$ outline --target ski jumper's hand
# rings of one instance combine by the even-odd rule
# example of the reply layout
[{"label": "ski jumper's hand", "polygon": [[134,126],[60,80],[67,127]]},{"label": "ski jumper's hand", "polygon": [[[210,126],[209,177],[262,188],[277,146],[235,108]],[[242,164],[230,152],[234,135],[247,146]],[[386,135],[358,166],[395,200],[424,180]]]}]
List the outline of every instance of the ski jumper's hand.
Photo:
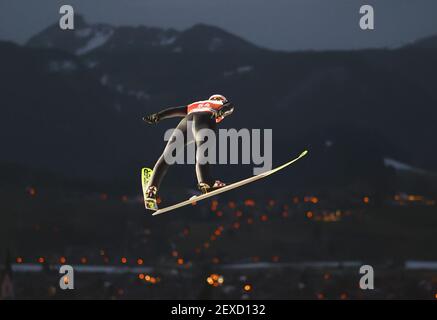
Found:
[{"label": "ski jumper's hand", "polygon": [[178,106],[180,107],[176,107],[168,108],[157,113],[153,114],[143,117],[143,121],[148,122],[146,123],[154,124],[162,120],[177,117],[185,117],[187,114],[187,106]]},{"label": "ski jumper's hand", "polygon": [[234,107],[232,103],[228,101],[226,101],[223,105],[216,113],[216,118],[223,118],[229,115],[234,111]]},{"label": "ski jumper's hand", "polygon": [[155,124],[160,121],[159,116],[156,112],[155,114],[152,114],[144,117],[141,119],[147,123],[151,124]]}]

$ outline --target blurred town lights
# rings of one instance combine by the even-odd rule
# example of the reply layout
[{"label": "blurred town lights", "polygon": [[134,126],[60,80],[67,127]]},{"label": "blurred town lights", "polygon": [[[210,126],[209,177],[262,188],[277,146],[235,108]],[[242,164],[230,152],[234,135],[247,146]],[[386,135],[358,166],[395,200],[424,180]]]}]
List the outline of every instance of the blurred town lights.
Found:
[{"label": "blurred town lights", "polygon": [[26,192],[27,192],[29,196],[33,197],[36,196],[37,193],[36,188],[32,187],[28,187],[26,190]]},{"label": "blurred town lights", "polygon": [[224,282],[224,278],[222,275],[216,274],[210,274],[212,275],[208,276],[206,280],[208,284],[214,287],[216,287],[221,286]]},{"label": "blurred town lights", "polygon": [[246,284],[243,286],[243,290],[246,292],[250,292],[252,289],[252,285],[248,284]]},{"label": "blurred town lights", "polygon": [[254,207],[255,205],[255,201],[252,199],[246,199],[244,202],[245,206],[250,207]]}]

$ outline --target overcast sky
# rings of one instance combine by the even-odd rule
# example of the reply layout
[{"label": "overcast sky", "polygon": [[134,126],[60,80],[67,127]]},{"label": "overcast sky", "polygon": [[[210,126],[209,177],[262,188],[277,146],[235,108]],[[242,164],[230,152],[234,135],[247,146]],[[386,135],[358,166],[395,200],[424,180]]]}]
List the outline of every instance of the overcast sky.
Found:
[{"label": "overcast sky", "polygon": [[[293,50],[314,49],[354,49],[366,47],[395,47],[429,35],[437,34],[437,0],[61,0],[0,0],[0,40],[10,40],[21,43],[40,30],[57,21],[59,8],[63,4],[71,4],[77,13],[83,14],[89,22],[104,22],[116,25],[141,25],[165,27],[173,27],[181,30],[201,22],[221,27],[261,46],[277,49]],[[375,10],[375,31],[362,31],[359,27],[359,7],[364,4],[372,4]]]}]

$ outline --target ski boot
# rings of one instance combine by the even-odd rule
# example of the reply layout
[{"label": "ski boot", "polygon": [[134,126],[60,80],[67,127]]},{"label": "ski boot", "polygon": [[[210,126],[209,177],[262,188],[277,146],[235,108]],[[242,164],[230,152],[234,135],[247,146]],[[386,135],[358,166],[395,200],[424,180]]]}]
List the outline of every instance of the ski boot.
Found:
[{"label": "ski boot", "polygon": [[198,188],[201,192],[203,194],[219,189],[226,186],[226,184],[225,183],[220,181],[221,180],[216,180],[212,186],[211,186],[206,183],[201,182],[201,183],[198,184]]},{"label": "ski boot", "polygon": [[145,196],[146,194],[145,201],[145,205],[146,209],[155,211],[158,210],[157,199],[157,188],[154,186],[149,186],[146,191]]}]

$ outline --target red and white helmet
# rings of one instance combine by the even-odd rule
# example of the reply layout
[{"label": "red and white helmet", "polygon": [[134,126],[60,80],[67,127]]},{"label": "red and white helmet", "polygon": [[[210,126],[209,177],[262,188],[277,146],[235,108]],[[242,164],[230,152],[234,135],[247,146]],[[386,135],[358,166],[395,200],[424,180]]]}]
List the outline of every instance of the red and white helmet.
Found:
[{"label": "red and white helmet", "polygon": [[223,102],[227,101],[226,97],[222,95],[218,94],[215,94],[211,96],[210,97],[208,100],[222,101]]}]

